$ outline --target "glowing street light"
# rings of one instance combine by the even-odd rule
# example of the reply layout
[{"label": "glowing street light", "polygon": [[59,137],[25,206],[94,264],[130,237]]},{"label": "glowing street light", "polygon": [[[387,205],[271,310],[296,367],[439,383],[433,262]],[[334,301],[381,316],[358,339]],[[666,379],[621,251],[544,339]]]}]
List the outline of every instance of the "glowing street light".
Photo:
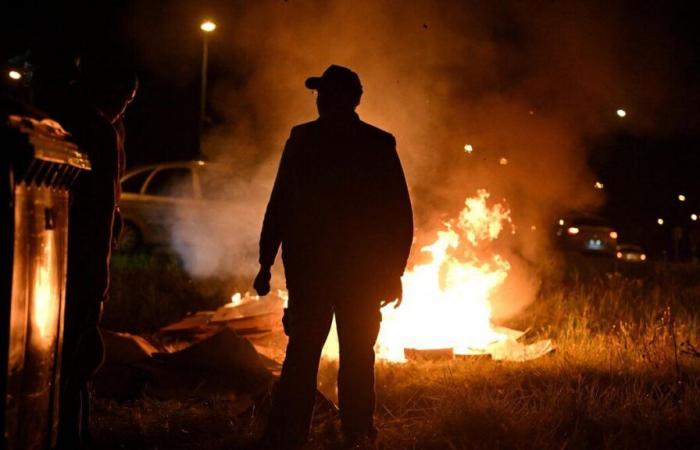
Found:
[{"label": "glowing street light", "polygon": [[217,27],[215,23],[209,20],[206,20],[200,24],[200,29],[203,31],[208,33],[214,31]]},{"label": "glowing street light", "polygon": [[690,217],[692,221],[697,221],[698,219],[698,215],[694,213],[693,212]]},{"label": "glowing street light", "polygon": [[664,225],[664,219],[662,218],[658,218],[657,220],[657,224],[661,226]]},{"label": "glowing street light", "polygon": [[618,117],[622,118],[626,117],[627,113],[624,109],[617,109],[616,114]]},{"label": "glowing street light", "polygon": [[604,184],[600,181],[596,181],[594,185],[595,188],[599,190],[602,190],[604,188]]},{"label": "glowing street light", "polygon": [[470,144],[466,144],[464,147],[464,151],[467,153],[471,154],[473,151],[473,146]]},{"label": "glowing street light", "polygon": [[502,165],[507,165],[508,163],[508,159],[504,157],[501,157],[499,161],[499,164]]},{"label": "glowing street light", "polygon": [[21,79],[22,78],[22,74],[18,71],[16,70],[10,70],[8,73],[8,77],[13,80],[17,81]]},{"label": "glowing street light", "polygon": [[565,222],[565,220],[563,219],[559,219],[558,223],[559,223],[560,226],[564,226]]},{"label": "glowing street light", "polygon": [[678,200],[681,202],[685,202],[686,200],[686,196],[683,194],[679,194],[678,196]]}]

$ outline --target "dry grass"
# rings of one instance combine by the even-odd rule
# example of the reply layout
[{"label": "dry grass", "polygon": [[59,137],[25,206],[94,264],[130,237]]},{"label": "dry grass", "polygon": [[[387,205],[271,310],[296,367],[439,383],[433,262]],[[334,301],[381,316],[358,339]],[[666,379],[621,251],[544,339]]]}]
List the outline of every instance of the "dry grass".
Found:
[{"label": "dry grass", "polygon": [[[509,325],[534,327],[532,338],[552,337],[557,345],[557,353],[528,363],[504,363],[485,361],[424,362],[401,365],[379,364],[377,368],[379,447],[392,449],[581,449],[700,448],[700,361],[692,346],[700,343],[700,281],[697,270],[679,274],[665,269],[640,280],[617,276],[575,280],[544,287],[539,299]],[[249,435],[250,419],[232,414],[232,400],[212,399],[187,404],[146,399],[123,406],[99,400],[96,405],[95,429],[100,449],[215,449],[234,448]],[[325,427],[316,427],[311,448],[335,448],[336,443],[326,435]],[[325,363],[320,378],[326,385],[333,374],[335,364]]]}]

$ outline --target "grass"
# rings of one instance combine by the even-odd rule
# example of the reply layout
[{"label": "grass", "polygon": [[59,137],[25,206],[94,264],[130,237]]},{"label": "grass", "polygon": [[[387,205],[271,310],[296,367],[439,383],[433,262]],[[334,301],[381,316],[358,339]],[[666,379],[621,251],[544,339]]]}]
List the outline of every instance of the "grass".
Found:
[{"label": "grass", "polygon": [[[575,278],[544,285],[537,301],[507,326],[532,327],[532,338],[554,338],[558,349],[554,354],[526,363],[483,361],[423,362],[400,365],[377,364],[377,424],[380,430],[379,446],[388,449],[681,449],[700,448],[700,359],[693,349],[700,344],[700,280],[697,267],[661,267],[642,278],[630,278],[619,275]],[[215,449],[235,448],[257,428],[250,413],[239,415],[234,398],[194,399],[190,402],[141,399],[121,405],[103,399],[96,402],[93,425],[98,449]],[[315,427],[310,448],[335,448],[337,444],[322,424]],[[325,361],[320,374],[321,385],[330,386],[336,364]]]},{"label": "grass", "polygon": [[216,308],[229,300],[237,280],[213,278],[196,280],[191,277],[183,270],[180,261],[170,253],[158,252],[145,252],[134,255],[115,254],[112,259],[111,268],[110,299],[106,302],[102,321],[103,327],[116,331],[122,331],[134,333],[150,333],[181,318],[191,312]]}]

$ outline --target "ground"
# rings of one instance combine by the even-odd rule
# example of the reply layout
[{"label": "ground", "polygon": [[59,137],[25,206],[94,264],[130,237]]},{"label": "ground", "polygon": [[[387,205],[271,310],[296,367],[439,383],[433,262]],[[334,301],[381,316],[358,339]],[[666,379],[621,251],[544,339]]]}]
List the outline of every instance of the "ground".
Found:
[{"label": "ground", "polygon": [[[389,449],[635,449],[646,448],[681,449],[700,448],[700,354],[695,347],[700,345],[700,270],[692,266],[650,266],[642,278],[610,273],[545,283],[536,302],[507,325],[532,328],[531,338],[553,338],[558,348],[555,353],[528,363],[508,363],[481,359],[377,365],[377,424],[380,431],[379,447]],[[259,430],[261,417],[254,408],[243,413],[236,398],[195,398],[188,401],[167,401],[143,397],[123,404],[105,399],[95,399],[92,428],[97,449],[231,449],[246,441]],[[338,444],[331,421],[316,423],[310,448],[337,448]],[[319,378],[327,390],[334,375],[335,363],[325,362]]]}]

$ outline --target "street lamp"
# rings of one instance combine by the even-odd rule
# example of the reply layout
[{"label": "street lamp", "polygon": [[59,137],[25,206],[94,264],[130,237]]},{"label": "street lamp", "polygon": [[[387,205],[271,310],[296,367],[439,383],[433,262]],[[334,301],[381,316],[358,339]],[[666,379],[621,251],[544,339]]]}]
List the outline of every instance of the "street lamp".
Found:
[{"label": "street lamp", "polygon": [[8,73],[8,77],[13,80],[17,81],[21,79],[22,77],[22,73],[16,70],[10,70]]},{"label": "street lamp", "polygon": [[213,31],[216,29],[216,25],[213,21],[207,20],[200,24],[200,29],[208,33]]},{"label": "street lamp", "polygon": [[203,129],[206,116],[206,104],[207,82],[208,58],[208,35],[216,29],[216,24],[210,20],[206,20],[200,24],[200,28],[203,32],[203,49],[202,54],[201,77],[200,106],[199,129],[199,152],[201,157],[202,151],[202,145]]},{"label": "street lamp", "polygon": [[626,117],[627,113],[626,110],[619,108],[621,109],[617,109],[616,113],[618,117],[622,118]]}]

